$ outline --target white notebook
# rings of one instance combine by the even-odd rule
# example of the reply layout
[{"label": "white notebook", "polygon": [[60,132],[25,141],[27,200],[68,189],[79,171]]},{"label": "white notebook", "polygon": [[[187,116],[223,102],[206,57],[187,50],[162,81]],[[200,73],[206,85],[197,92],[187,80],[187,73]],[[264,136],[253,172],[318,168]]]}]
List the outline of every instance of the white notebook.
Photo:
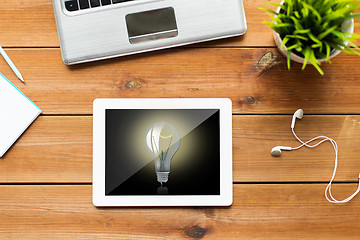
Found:
[{"label": "white notebook", "polygon": [[15,86],[0,73],[0,157],[2,157],[11,146],[29,126],[39,115],[42,111]]}]

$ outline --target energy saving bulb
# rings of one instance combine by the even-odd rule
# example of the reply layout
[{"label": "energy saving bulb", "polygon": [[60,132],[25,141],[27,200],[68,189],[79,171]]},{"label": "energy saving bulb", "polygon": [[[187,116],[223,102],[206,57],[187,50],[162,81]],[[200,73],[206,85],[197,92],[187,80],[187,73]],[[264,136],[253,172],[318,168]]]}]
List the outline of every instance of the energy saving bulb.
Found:
[{"label": "energy saving bulb", "polygon": [[146,135],[145,139],[147,147],[152,155],[155,163],[155,169],[157,177],[157,181],[162,184],[167,182],[170,171],[171,160],[177,151],[180,145],[180,136],[176,128],[172,125],[168,123],[164,122],[157,122],[150,127]]}]

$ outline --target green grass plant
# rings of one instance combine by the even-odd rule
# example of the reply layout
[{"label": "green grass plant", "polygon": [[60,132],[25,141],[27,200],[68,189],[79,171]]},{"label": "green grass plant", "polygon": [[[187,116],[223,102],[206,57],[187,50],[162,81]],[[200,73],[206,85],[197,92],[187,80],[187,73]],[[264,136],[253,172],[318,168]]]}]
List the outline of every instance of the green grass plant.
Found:
[{"label": "green grass plant", "polygon": [[[359,48],[353,41],[360,37],[358,34],[346,32],[345,30],[350,25],[343,25],[344,22],[360,16],[356,11],[360,6],[360,0],[284,0],[282,4],[271,2],[267,2],[267,4],[281,8],[280,13],[266,8],[259,8],[268,12],[273,21],[264,21],[267,25],[280,35],[282,42],[281,48],[287,48],[287,65],[290,70],[290,54],[293,53],[304,58],[304,63],[301,69],[305,69],[308,60],[317,70],[322,76],[324,73],[320,67],[320,63],[317,59],[326,59],[327,62],[330,62],[329,56],[334,48],[346,53],[360,55]],[[344,43],[348,42],[349,46]]]}]

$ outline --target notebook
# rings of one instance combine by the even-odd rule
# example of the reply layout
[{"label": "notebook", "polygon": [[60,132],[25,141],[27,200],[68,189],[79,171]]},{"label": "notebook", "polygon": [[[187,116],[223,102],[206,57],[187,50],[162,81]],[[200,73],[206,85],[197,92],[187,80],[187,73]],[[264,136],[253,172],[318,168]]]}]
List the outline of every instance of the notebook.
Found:
[{"label": "notebook", "polygon": [[2,157],[11,146],[38,116],[41,112],[41,110],[15,86],[0,73],[0,157]]}]

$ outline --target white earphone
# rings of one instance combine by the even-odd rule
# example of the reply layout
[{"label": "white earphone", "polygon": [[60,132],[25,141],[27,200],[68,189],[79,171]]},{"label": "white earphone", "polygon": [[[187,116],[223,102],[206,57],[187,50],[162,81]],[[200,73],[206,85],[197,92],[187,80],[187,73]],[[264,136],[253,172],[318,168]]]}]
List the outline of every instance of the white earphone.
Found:
[{"label": "white earphone", "polygon": [[[271,151],[271,155],[275,157],[277,157],[281,155],[281,150],[291,151],[292,150],[296,150],[304,146],[308,147],[309,148],[313,148],[317,146],[326,141],[330,141],[334,149],[335,153],[335,163],[333,173],[330,181],[325,190],[325,196],[328,201],[332,203],[345,203],[349,201],[354,197],[360,192],[360,172],[358,177],[359,181],[359,184],[357,189],[352,195],[347,198],[343,200],[337,200],[332,196],[331,189],[331,185],[335,177],[336,172],[338,163],[338,149],[337,144],[334,139],[330,138],[326,136],[318,136],[309,140],[305,142],[304,142],[296,135],[294,130],[295,124],[296,119],[302,119],[303,115],[303,109],[299,109],[294,113],[291,124],[291,129],[294,136],[294,137],[302,144],[297,147],[278,146],[274,147]],[[310,143],[316,140],[320,141],[313,145],[310,145]]]},{"label": "white earphone", "polygon": [[289,151],[293,149],[291,147],[281,146],[277,146],[275,147],[271,150],[271,155],[275,157],[276,157],[280,156],[282,151],[280,150],[284,150]]}]

